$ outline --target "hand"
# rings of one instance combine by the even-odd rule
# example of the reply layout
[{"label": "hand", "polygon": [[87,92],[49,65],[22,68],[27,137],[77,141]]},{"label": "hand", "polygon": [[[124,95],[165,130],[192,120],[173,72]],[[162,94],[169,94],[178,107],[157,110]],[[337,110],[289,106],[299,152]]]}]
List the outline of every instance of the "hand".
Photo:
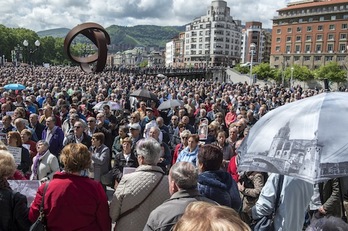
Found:
[{"label": "hand", "polygon": [[322,205],[321,207],[319,207],[318,211],[322,214],[326,215],[325,214],[327,213],[325,209],[324,209]]},{"label": "hand", "polygon": [[240,192],[243,192],[245,190],[244,183],[243,181],[242,185],[239,181],[237,184],[237,185]]},{"label": "hand", "polygon": [[115,191],[118,185],[119,184],[117,180],[115,180],[115,181],[114,187]]}]

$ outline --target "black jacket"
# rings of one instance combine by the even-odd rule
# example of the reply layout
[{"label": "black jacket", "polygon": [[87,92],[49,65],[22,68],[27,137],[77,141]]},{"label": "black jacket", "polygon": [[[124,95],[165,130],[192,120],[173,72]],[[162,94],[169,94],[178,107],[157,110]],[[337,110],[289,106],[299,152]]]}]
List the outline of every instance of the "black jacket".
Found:
[{"label": "black jacket", "polygon": [[0,188],[0,230],[8,231],[13,230],[20,231],[29,230],[31,224],[28,218],[29,209],[27,206],[27,200],[25,196],[17,192],[13,192],[12,190],[8,189]]}]

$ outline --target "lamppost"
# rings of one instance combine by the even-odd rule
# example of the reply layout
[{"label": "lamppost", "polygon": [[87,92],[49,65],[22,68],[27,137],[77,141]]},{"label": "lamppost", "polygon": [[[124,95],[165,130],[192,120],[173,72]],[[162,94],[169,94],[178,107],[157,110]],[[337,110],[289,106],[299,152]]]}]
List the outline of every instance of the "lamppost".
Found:
[{"label": "lamppost", "polygon": [[253,58],[256,46],[256,44],[255,43],[251,43],[250,46],[250,52],[251,56],[250,65],[250,85],[252,85],[253,81],[252,73],[253,63]]},{"label": "lamppost", "polygon": [[[38,50],[40,45],[41,45],[39,40],[36,40],[34,44],[35,46],[35,48],[34,49],[30,48],[29,49],[29,64],[32,65],[32,55]],[[24,39],[23,44],[26,49],[28,49],[29,45],[29,43],[26,39],[25,41]]]},{"label": "lamppost", "polygon": [[292,65],[291,69],[291,73],[290,84],[290,88],[292,88],[293,82],[293,74],[294,68]]}]

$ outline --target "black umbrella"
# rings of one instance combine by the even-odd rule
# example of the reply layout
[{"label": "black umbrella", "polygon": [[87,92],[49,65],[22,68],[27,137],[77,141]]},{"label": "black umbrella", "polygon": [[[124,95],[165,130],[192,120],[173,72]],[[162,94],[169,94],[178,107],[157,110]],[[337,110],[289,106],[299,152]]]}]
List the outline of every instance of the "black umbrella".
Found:
[{"label": "black umbrella", "polygon": [[130,96],[137,97],[145,99],[154,100],[154,101],[158,101],[158,100],[157,96],[153,93],[145,89],[139,89],[135,91],[130,94]]}]

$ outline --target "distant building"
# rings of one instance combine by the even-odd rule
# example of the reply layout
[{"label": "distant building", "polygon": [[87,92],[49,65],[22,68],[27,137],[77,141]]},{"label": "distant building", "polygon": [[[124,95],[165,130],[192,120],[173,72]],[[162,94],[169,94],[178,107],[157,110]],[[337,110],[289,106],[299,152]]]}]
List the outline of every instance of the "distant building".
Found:
[{"label": "distant building", "polygon": [[234,20],[230,13],[230,9],[227,5],[226,1],[218,0],[213,0],[211,4],[207,9],[207,14],[199,17],[186,26],[185,39],[184,60],[186,67],[228,66],[231,66],[240,61],[241,53],[241,22],[238,20]]},{"label": "distant building", "polygon": [[271,45],[270,42],[270,33],[266,31],[262,28],[262,23],[253,21],[251,22],[246,22],[245,30],[244,28],[242,31],[241,56],[241,63],[251,62],[251,55],[250,46],[252,43],[255,44],[255,48],[253,56],[253,63],[257,64],[263,62],[269,62],[269,57]]},{"label": "distant building", "polygon": [[177,68],[184,67],[184,48],[185,32],[181,32],[183,33],[179,33],[179,35],[173,38],[173,40],[167,43],[166,46],[166,55],[165,53],[166,59],[166,67],[172,67]]},{"label": "distant building", "polygon": [[303,0],[289,3],[286,8],[278,10],[278,16],[273,18],[272,41],[271,59],[270,60],[271,66],[284,69],[295,64],[306,66],[311,69],[315,69],[332,61],[339,63],[342,69],[347,68],[348,58],[348,0]]}]

